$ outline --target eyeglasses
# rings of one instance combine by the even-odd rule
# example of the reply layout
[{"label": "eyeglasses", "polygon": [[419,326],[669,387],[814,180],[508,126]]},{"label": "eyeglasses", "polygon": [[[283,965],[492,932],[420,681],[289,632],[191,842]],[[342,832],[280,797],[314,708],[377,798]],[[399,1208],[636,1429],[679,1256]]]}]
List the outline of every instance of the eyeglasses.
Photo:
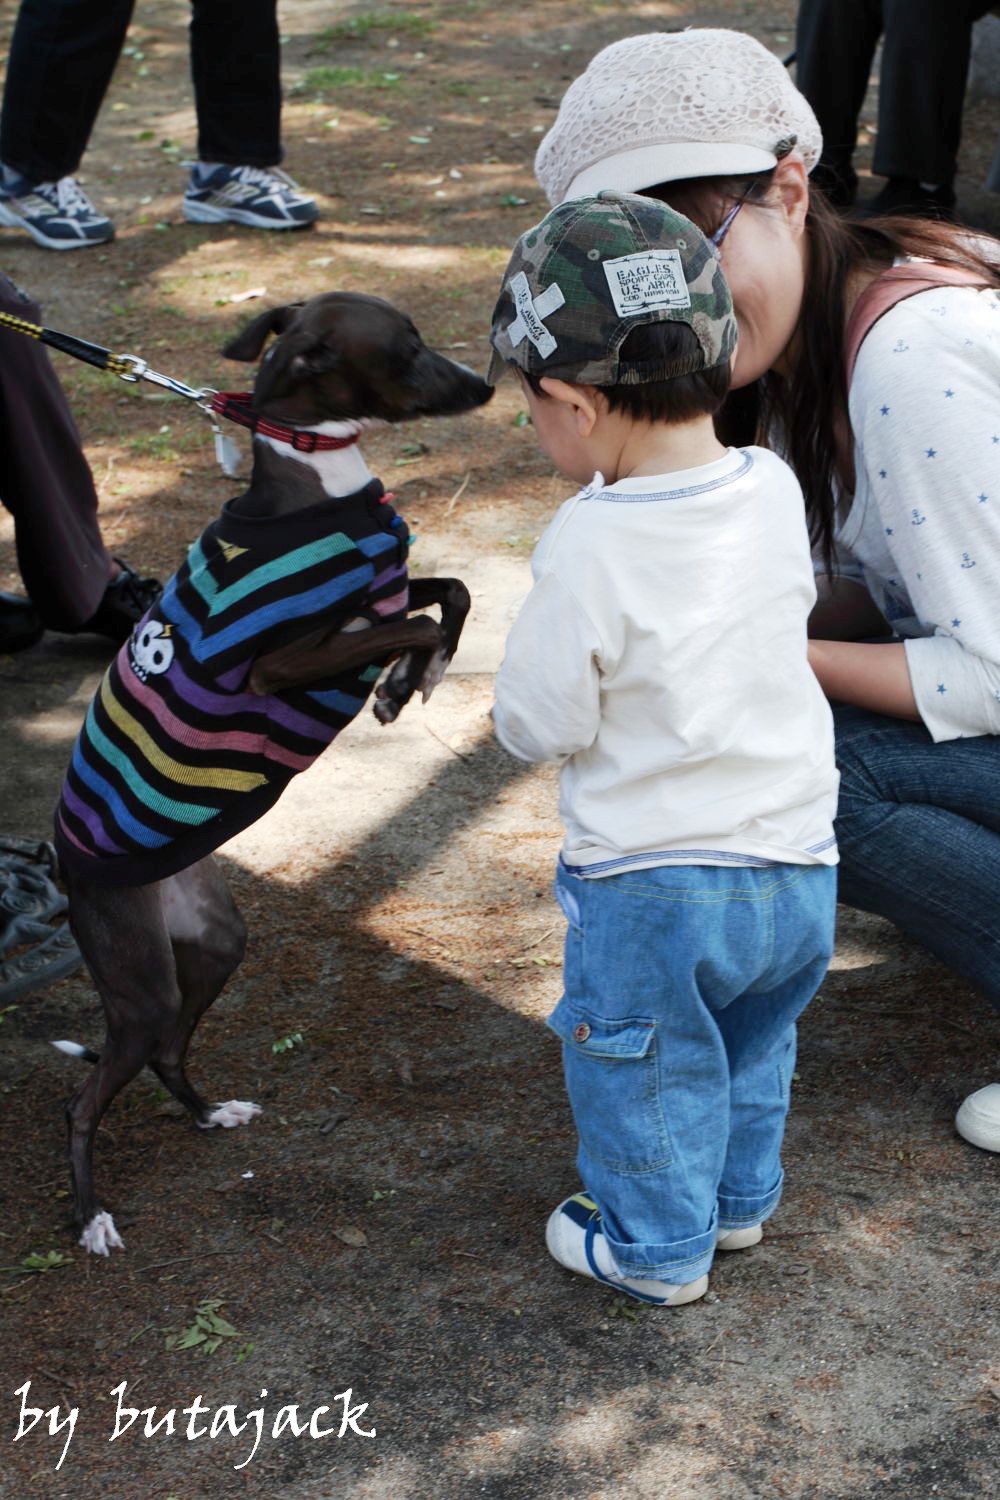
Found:
[{"label": "eyeglasses", "polygon": [[709,238],[709,242],[716,248],[720,247],[736,216],[747,201],[747,196],[743,195],[733,206],[724,217],[721,223],[714,233]]},{"label": "eyeglasses", "polygon": [[[752,189],[752,184],[726,214],[716,231],[709,238],[709,242],[717,248],[721,245],[735,218],[750,196]],[[776,160],[780,161],[792,151],[797,141],[797,137],[793,135],[779,141],[774,149]]]}]

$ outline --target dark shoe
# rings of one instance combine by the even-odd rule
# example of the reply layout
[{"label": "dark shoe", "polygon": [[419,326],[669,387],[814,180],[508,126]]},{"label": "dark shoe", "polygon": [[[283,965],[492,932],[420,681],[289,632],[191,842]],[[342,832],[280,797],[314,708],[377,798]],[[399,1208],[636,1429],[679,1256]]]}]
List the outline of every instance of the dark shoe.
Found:
[{"label": "dark shoe", "polygon": [[115,237],[112,222],[95,207],[73,177],[67,176],[58,181],[34,183],[22,177],[0,179],[0,226],[24,229],[39,244],[46,248],[59,251],[76,249],[106,243]]},{"label": "dark shoe", "polygon": [[929,189],[916,180],[899,177],[889,177],[876,196],[860,208],[860,216],[865,218],[889,215],[910,215],[951,221],[956,218],[955,209],[956,197],[952,184],[948,183]]},{"label": "dark shoe", "polygon": [[97,610],[91,618],[79,627],[79,633],[94,633],[106,636],[120,644],[127,640],[136,625],[162,594],[162,585],[158,579],[141,577],[120,559],[116,558],[120,571],[109,583]]},{"label": "dark shoe", "polygon": [[44,626],[30,598],[0,591],[0,654],[13,654],[34,645],[44,633]]},{"label": "dark shoe", "polygon": [[187,222],[212,223],[229,221],[264,229],[292,229],[305,227],[316,221],[320,213],[314,199],[301,191],[293,179],[277,167],[264,168],[222,165],[206,171],[200,163],[192,163],[190,180],[183,199],[182,212]]}]

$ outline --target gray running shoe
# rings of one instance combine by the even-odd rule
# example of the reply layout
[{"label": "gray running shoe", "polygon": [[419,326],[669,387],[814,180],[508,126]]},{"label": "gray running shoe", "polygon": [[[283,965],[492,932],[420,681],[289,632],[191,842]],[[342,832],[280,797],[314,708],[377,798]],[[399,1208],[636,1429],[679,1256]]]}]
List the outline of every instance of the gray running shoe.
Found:
[{"label": "gray running shoe", "polygon": [[192,162],[189,183],[183,199],[183,217],[191,223],[212,223],[229,221],[264,229],[294,229],[308,226],[318,219],[318,208],[314,199],[302,193],[292,178],[276,167],[266,168],[221,165],[203,173],[200,164]]},{"label": "gray running shoe", "polygon": [[31,183],[24,177],[0,181],[0,226],[25,229],[39,245],[52,250],[72,250],[105,243],[114,239],[113,223],[95,208],[74,177],[68,176],[54,182]]}]

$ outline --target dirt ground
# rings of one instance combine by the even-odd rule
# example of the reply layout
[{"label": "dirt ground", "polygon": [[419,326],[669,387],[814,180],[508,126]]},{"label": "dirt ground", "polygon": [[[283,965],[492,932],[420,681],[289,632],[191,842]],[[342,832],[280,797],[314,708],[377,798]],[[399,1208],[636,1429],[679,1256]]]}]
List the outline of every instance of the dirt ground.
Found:
[{"label": "dirt ground", "polygon": [[[527,554],[563,487],[536,451],[510,388],[482,413],[373,435],[365,450],[417,534],[416,569],[460,572],[477,598],[466,646],[432,702],[383,731],[368,714],[223,857],[252,934],[246,964],[199,1031],[193,1067],[213,1096],[257,1099],[265,1112],[249,1129],[200,1135],[144,1074],[114,1105],[98,1143],[98,1172],[129,1249],[106,1262],[84,1256],[68,1233],[61,1108],[78,1069],[47,1046],[52,1038],[100,1039],[98,1007],[88,980],[78,975],[0,1015],[0,1497],[88,1500],[441,1500],[591,1497],[595,1500],[960,1500],[996,1492],[998,1364],[997,1159],[959,1142],[951,1127],[956,1103],[995,1074],[998,1028],[984,1002],[882,923],[844,911],[834,969],[804,1021],[786,1154],[787,1196],[762,1246],[720,1261],[707,1299],[677,1312],[644,1308],[560,1272],[546,1257],[541,1235],[547,1210],[576,1184],[556,1046],[542,1022],[559,992],[561,923],[548,889],[558,834],[551,772],[527,772],[491,743],[487,713],[504,631],[527,580]],[[512,238],[543,209],[530,158],[566,85],[599,46],[631,32],[692,23],[744,26],[784,56],[792,44],[794,4],[674,4],[608,0],[406,0],[405,9],[282,0],[288,168],[321,197],[318,228],[286,237],[184,225],[178,201],[193,135],[182,0],[143,0],[84,168],[88,187],[119,224],[113,246],[57,257],[0,230],[0,265],[42,300],[49,320],[195,382],[241,384],[215,351],[259,307],[335,287],[380,292],[408,309],[430,340],[482,365],[489,308]],[[113,549],[164,578],[228,492],[196,411],[58,359],[100,488],[104,528]],[[44,835],[70,742],[108,656],[99,641],[50,635],[33,651],[0,660],[4,829]],[[968,109],[961,199],[971,219],[1000,232],[1000,199],[981,190],[998,125],[996,105]],[[188,1438],[186,1408],[199,1394],[207,1410],[266,1408],[266,1431],[250,1463],[253,1433]],[[270,1435],[279,1407],[332,1407],[333,1436]],[[79,1413],[70,1443],[37,1427],[15,1443],[23,1382],[28,1405]],[[119,1384],[125,1406],[179,1411],[174,1432],[113,1434]],[[166,1348],[209,1301],[228,1329],[213,1352]],[[17,587],[11,527],[0,523],[0,587]],[[348,1387],[357,1429],[336,1437]]]}]

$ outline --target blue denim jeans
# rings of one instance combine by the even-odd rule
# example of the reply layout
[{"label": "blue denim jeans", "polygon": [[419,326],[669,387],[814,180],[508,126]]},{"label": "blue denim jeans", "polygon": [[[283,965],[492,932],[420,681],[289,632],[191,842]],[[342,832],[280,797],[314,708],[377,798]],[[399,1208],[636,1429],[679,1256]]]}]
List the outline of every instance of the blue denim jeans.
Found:
[{"label": "blue denim jeans", "polygon": [[885,917],[984,992],[995,1006],[1000,1002],[1000,736],[977,736],[935,744],[925,727],[848,706],[837,706],[834,711],[837,758],[841,773],[836,829],[840,854],[839,899],[846,904]]},{"label": "blue denim jeans", "polygon": [[830,867],[777,865],[769,867],[663,866],[593,880],[557,873],[556,891],[567,920],[563,997],[547,1022],[563,1043],[564,1075],[579,1139],[578,1164],[583,1184],[601,1210],[605,1235],[620,1271],[681,1284],[700,1278],[712,1263],[717,1230],[757,1224],[775,1209],[782,1186],[780,1151],[795,1056],[795,1022],[823,979],[833,946],[836,874]]}]

